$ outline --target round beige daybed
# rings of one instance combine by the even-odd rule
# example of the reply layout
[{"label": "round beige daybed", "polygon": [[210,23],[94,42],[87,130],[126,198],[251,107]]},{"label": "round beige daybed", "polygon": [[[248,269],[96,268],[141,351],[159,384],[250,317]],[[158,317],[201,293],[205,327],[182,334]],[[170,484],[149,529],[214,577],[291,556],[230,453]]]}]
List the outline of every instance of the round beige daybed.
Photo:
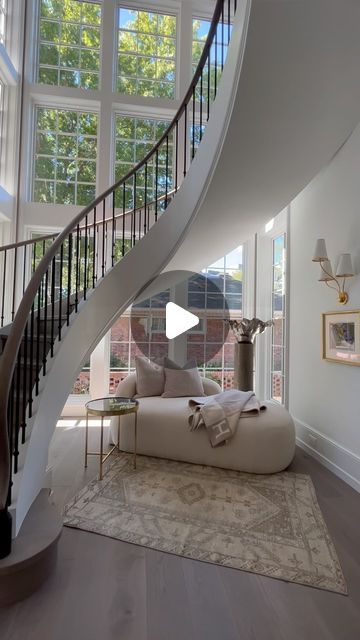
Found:
[{"label": "round beige daybed", "polygon": [[[173,398],[165,398],[158,396],[139,398],[137,449],[139,454],[253,473],[264,474],[279,472],[286,468],[292,461],[295,451],[295,430],[293,421],[288,411],[281,406],[274,403],[266,403],[266,409],[257,416],[241,417],[235,435],[225,445],[214,448],[210,445],[205,428],[190,432],[188,421],[190,411],[187,397]],[[133,415],[121,417],[120,430],[120,449],[126,452],[133,452],[134,442]],[[136,395],[136,374],[131,374],[118,385],[116,395],[130,397]],[[203,378],[204,394],[209,395],[220,392],[220,386],[214,381]],[[117,439],[118,418],[111,418],[111,436],[115,443]]]}]

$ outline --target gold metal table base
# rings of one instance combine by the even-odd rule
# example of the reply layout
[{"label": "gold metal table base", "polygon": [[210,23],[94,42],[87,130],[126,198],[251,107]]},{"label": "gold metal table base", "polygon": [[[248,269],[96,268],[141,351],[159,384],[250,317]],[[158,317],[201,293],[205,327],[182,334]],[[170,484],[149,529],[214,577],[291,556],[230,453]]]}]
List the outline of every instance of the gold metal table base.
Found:
[{"label": "gold metal table base", "polygon": [[[104,455],[103,447],[104,445],[104,415],[101,415],[100,447],[100,452],[94,452],[88,451],[88,432],[89,428],[88,421],[89,415],[99,415],[98,413],[94,413],[90,410],[87,409],[86,414],[85,443],[85,468],[87,468],[88,456],[100,456],[99,467],[99,480],[103,480],[103,466],[105,462],[112,454],[116,450],[120,453],[120,424],[121,414],[114,414],[119,417],[118,424],[118,433],[117,444],[113,445],[111,449]],[[133,468],[136,469],[137,443],[137,409],[131,412],[135,414],[134,431],[134,443],[133,464]]]}]

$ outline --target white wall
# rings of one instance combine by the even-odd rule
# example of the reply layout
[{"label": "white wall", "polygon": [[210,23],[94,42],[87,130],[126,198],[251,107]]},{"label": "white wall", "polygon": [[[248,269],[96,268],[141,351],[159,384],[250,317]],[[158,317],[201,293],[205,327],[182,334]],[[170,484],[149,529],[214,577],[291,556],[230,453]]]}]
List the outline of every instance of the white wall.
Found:
[{"label": "white wall", "polygon": [[351,252],[355,266],[355,272],[360,273],[360,125],[330,163],[303,191],[290,205],[290,385],[289,390],[290,410],[296,421],[298,436],[305,448],[318,457],[352,485],[360,490],[360,367],[327,362],[321,359],[321,314],[327,311],[360,309],[360,275],[348,281],[349,301],[345,307],[338,304],[336,293],[317,281],[319,265],[311,261],[316,239],[325,236],[329,256],[335,264],[341,252]]}]

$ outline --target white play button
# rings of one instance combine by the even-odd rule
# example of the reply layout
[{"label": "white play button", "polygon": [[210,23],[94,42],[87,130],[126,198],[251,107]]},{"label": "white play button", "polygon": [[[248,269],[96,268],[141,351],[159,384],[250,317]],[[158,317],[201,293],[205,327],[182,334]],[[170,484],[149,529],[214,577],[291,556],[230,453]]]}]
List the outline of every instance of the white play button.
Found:
[{"label": "white play button", "polygon": [[195,315],[186,310],[173,302],[166,303],[166,336],[168,339],[172,339],[180,335],[190,329],[199,324],[199,318]]}]

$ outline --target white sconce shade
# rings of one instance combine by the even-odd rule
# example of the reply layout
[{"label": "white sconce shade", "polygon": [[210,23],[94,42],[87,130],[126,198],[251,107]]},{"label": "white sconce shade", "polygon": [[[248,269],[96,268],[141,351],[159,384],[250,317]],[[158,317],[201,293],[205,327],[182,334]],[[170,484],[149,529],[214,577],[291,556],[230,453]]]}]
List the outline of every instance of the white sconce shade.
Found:
[{"label": "white sconce shade", "polygon": [[329,260],[325,260],[321,266],[320,269],[320,274],[319,281],[322,282],[326,282],[334,280],[331,263]]},{"label": "white sconce shade", "polygon": [[353,269],[351,255],[348,253],[343,253],[345,254],[341,254],[337,267],[336,272],[336,276],[339,277],[344,277],[342,278],[350,277],[354,275],[354,271]]},{"label": "white sconce shade", "polygon": [[315,248],[314,256],[311,260],[315,262],[327,261],[328,259],[325,241],[323,238],[317,240]]}]

